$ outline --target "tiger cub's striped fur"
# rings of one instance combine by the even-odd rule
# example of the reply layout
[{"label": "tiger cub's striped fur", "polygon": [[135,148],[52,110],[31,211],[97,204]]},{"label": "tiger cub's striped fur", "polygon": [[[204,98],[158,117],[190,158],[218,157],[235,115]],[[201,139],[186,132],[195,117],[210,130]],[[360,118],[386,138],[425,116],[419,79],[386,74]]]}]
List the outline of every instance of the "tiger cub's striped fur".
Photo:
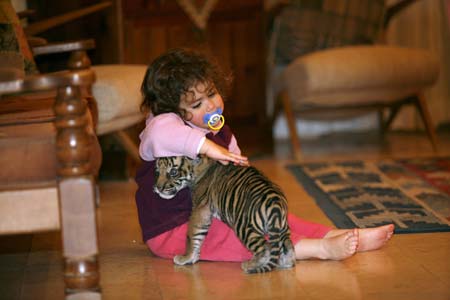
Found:
[{"label": "tiger cub's striped fur", "polygon": [[241,265],[245,273],[258,273],[270,271],[277,267],[282,268],[287,268],[295,266],[295,253],[290,237],[290,232],[287,221],[287,202],[281,190],[254,167],[241,167],[230,164],[225,166],[213,160],[203,157],[193,160],[186,157],[166,157],[157,159],[156,168],[156,181],[154,189],[162,198],[169,199],[174,197],[176,193],[186,186],[190,187],[192,193],[193,209],[190,219],[188,232],[186,254],[175,256],[174,261],[177,265],[193,264],[199,260],[201,246],[207,233],[213,217],[217,217],[230,226],[242,242],[253,254],[253,258]]}]

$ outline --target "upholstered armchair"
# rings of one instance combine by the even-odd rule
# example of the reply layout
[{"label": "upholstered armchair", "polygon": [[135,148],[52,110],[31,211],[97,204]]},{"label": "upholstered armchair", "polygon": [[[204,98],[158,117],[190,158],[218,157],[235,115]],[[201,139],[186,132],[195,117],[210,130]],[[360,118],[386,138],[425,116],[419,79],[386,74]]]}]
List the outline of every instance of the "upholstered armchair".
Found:
[{"label": "upholstered armchair", "polygon": [[[281,110],[286,117],[292,149],[296,159],[302,159],[299,135],[297,131],[296,122],[297,118],[320,120],[333,120],[358,116],[378,111],[382,132],[388,130],[397,114],[405,104],[411,104],[416,107],[422,119],[433,149],[437,149],[437,140],[432,121],[423,92],[437,80],[439,71],[438,61],[432,54],[424,50],[385,45],[383,41],[384,33],[393,17],[414,2],[414,0],[403,0],[392,6],[386,6],[384,1],[363,1],[355,0],[333,1],[302,1],[293,0],[284,2],[273,10],[270,37],[268,73],[269,114],[275,118]],[[386,119],[384,116],[384,109],[390,111]]]}]

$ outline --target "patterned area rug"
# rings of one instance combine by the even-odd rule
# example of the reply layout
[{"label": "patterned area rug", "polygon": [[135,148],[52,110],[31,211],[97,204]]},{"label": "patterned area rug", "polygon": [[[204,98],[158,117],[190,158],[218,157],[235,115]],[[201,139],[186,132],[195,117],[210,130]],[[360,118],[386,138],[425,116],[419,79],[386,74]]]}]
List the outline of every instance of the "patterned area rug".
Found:
[{"label": "patterned area rug", "polygon": [[351,228],[355,227],[366,228],[386,224],[395,223],[395,233],[409,233],[450,231],[450,156],[439,158],[425,158],[394,160],[385,160],[376,162],[354,161],[311,163],[289,165],[288,169],[294,174],[306,190],[315,200],[320,207],[338,228]]}]

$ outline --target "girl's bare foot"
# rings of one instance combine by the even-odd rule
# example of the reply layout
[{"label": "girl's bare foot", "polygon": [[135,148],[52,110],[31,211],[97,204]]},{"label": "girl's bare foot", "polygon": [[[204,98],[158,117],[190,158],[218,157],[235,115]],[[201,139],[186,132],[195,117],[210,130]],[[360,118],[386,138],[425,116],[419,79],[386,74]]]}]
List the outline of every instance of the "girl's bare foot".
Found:
[{"label": "girl's bare foot", "polygon": [[[359,252],[366,251],[375,250],[380,248],[392,237],[394,229],[394,225],[392,224],[371,228],[357,229],[359,233],[359,243],[357,251]],[[324,238],[326,239],[331,238],[342,235],[344,233],[354,230],[342,229],[334,229],[327,233]]]},{"label": "girl's bare foot", "polygon": [[355,253],[358,247],[359,234],[357,229],[352,230],[344,230],[339,234],[335,234],[331,237],[319,239],[307,239],[309,238],[301,239],[295,246],[296,260],[301,260],[313,258],[337,260],[342,260],[351,256]]},{"label": "girl's bare foot", "polygon": [[357,228],[347,232],[340,235],[337,235],[329,238],[325,238],[321,240],[321,246],[318,253],[318,258],[322,259],[341,260],[345,259],[351,256],[356,252],[358,248],[359,234]]},{"label": "girl's bare foot", "polygon": [[394,224],[390,224],[373,228],[358,229],[359,233],[359,245],[357,251],[359,252],[366,251],[375,250],[380,248],[387,243],[388,240],[392,237],[394,229]]}]

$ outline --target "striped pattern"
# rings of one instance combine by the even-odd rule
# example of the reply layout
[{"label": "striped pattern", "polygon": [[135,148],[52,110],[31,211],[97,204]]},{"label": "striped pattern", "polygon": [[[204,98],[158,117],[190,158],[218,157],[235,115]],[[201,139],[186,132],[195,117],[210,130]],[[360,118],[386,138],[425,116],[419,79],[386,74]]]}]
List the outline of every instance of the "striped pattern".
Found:
[{"label": "striped pattern", "polygon": [[247,273],[258,273],[270,271],[276,268],[286,268],[295,266],[295,255],[287,222],[287,202],[281,190],[254,167],[241,167],[232,165],[224,166],[205,157],[194,160],[184,157],[170,157],[157,159],[157,178],[154,190],[165,199],[174,197],[177,192],[187,186],[191,187],[193,206],[193,210],[189,224],[187,253],[174,259],[175,263],[181,265],[195,263],[199,259],[201,245],[207,233],[213,217],[217,217],[231,227],[242,242],[253,254],[253,258],[249,261],[243,263],[242,268]]}]

